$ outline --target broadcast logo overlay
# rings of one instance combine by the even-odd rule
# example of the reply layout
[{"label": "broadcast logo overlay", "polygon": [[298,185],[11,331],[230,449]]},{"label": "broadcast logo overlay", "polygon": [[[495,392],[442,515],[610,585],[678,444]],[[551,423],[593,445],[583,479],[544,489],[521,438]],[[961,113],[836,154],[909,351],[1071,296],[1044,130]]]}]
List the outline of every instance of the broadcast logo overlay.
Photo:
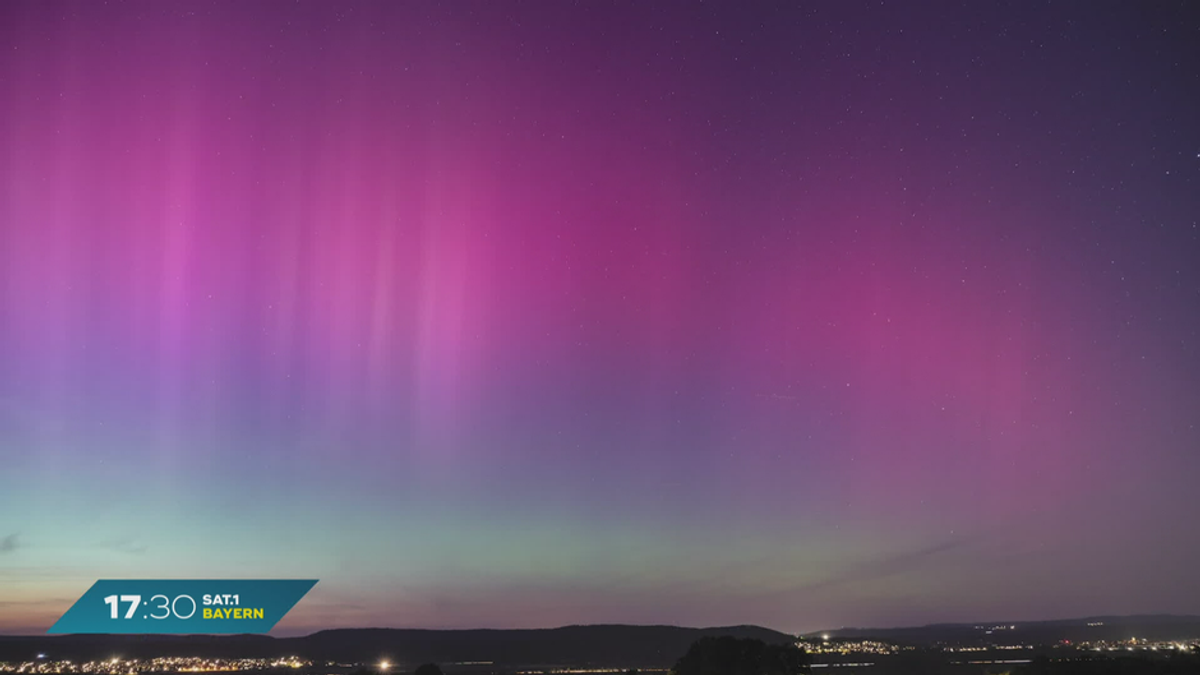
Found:
[{"label": "broadcast logo overlay", "polygon": [[229,634],[266,633],[316,584],[316,580],[116,580],[98,580],[47,632],[53,634],[89,633],[94,634]]}]

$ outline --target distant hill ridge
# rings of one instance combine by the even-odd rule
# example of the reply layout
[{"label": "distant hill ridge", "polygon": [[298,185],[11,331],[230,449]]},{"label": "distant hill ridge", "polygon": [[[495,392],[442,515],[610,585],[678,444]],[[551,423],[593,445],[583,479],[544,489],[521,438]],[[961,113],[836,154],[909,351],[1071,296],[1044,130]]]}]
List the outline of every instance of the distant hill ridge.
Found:
[{"label": "distant hill ridge", "polygon": [[217,658],[265,658],[294,655],[318,661],[371,662],[386,658],[402,668],[429,661],[444,663],[471,661],[490,661],[500,665],[598,665],[620,667],[664,667],[672,665],[695,640],[708,636],[730,636],[759,639],[769,643],[793,642],[794,636],[757,626],[698,628],[609,624],[605,625],[581,625],[542,629],[463,629],[457,630],[372,628],[323,630],[303,637],[282,638],[254,635],[224,636],[196,635],[188,636],[148,635],[0,636],[0,661],[32,660],[39,652],[55,659],[66,658],[77,660],[106,659],[118,653],[124,658],[149,658],[165,656],[201,656]]},{"label": "distant hill ridge", "polygon": [[[279,638],[260,635],[118,635],[0,636],[0,661],[33,660],[39,652],[52,659],[92,660],[119,657],[143,659],[164,656],[200,656],[218,658],[269,658],[294,655],[318,661],[346,663],[372,663],[385,658],[403,669],[428,661],[443,663],[490,661],[499,666],[552,666],[669,667],[698,639],[709,636],[729,636],[759,639],[769,643],[790,643],[795,637],[782,632],[750,625],[704,628],[689,628],[665,625],[600,624],[538,629],[464,629],[366,628],[322,630],[303,637]],[[1200,615],[1137,615],[1133,616],[1103,616],[1037,621],[989,621],[892,628],[845,628],[805,633],[804,637],[869,638],[927,647],[943,642],[961,644],[1054,644],[1064,640],[1127,640],[1133,636],[1150,640],[1176,640],[1200,637]],[[1013,626],[995,631],[995,626]]]}]

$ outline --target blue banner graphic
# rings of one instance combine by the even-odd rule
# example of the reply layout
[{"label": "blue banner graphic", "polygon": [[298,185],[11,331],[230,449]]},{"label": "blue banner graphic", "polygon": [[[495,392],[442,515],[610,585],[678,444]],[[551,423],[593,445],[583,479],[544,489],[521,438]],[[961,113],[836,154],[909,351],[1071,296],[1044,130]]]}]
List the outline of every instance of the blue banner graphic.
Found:
[{"label": "blue banner graphic", "polygon": [[47,632],[53,634],[81,633],[98,634],[126,633],[147,634],[227,634],[266,633],[316,584],[318,580],[114,580],[98,580]]}]

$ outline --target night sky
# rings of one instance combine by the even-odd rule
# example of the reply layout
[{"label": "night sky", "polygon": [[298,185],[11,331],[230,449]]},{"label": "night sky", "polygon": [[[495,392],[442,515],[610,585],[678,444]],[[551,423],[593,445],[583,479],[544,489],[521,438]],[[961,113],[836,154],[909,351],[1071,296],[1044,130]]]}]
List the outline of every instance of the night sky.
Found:
[{"label": "night sky", "polygon": [[3,2],[0,23],[0,632],[42,632],[98,577],[321,579],[275,632],[285,634],[338,626],[545,627],[576,623],[759,624],[790,631],[948,621],[1019,620],[1112,613],[1200,611],[1200,333],[1200,6],[1192,2],[650,2],[241,3]]}]

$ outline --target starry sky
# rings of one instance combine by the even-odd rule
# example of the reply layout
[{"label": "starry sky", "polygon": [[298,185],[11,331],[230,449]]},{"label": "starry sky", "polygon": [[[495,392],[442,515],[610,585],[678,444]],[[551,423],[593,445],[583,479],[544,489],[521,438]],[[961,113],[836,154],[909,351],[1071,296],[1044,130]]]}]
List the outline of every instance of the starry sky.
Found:
[{"label": "starry sky", "polygon": [[321,579],[275,632],[288,635],[329,627],[545,627],[576,623],[760,624],[783,630],[1200,610],[1197,482],[1200,460],[1200,8],[1186,1],[1110,2],[412,2],[3,2],[0,18],[0,633],[42,632],[98,577]]}]

